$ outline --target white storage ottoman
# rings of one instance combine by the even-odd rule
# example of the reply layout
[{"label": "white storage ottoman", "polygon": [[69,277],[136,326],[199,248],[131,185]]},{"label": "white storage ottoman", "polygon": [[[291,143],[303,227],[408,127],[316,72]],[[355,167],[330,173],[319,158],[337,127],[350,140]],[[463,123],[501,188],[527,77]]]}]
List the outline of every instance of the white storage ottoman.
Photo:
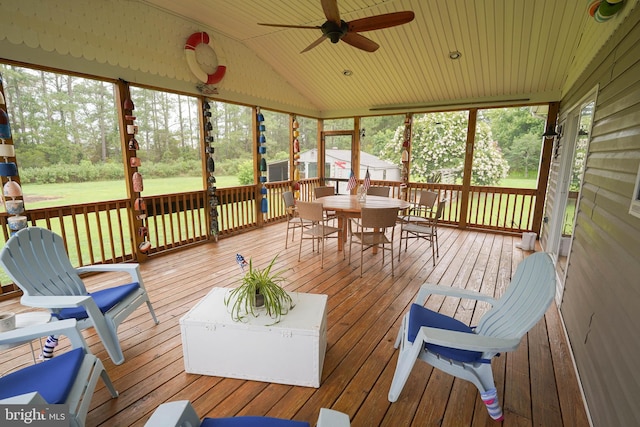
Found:
[{"label": "white storage ottoman", "polygon": [[224,298],[231,289],[227,288],[214,288],[180,320],[185,368],[190,373],[253,380],[302,386],[319,387],[326,348],[326,295],[290,292],[295,308],[282,317],[280,322],[273,325],[274,319],[262,312],[257,318],[249,315],[244,323],[232,321],[229,310],[224,304]]}]

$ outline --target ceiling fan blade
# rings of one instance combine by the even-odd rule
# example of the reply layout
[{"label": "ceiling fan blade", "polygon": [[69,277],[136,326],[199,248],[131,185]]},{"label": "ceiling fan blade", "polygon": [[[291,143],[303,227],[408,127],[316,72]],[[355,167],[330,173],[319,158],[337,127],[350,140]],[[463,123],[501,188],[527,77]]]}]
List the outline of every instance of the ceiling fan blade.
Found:
[{"label": "ceiling fan blade", "polygon": [[364,18],[353,20],[348,23],[348,32],[359,32],[368,31],[391,27],[404,24],[410,22],[414,19],[415,15],[413,11],[404,11],[402,12],[395,12],[386,14],[382,14]]},{"label": "ceiling fan blade", "polygon": [[323,35],[322,36],[311,44],[306,48],[299,53],[304,53],[312,49],[321,43],[327,38],[325,37],[327,36]]},{"label": "ceiling fan blade", "polygon": [[321,27],[319,26],[304,26],[296,25],[278,24],[262,23],[258,23],[258,25],[273,27],[286,28],[310,29],[321,29]]},{"label": "ceiling fan blade", "polygon": [[357,33],[353,32],[349,32],[343,36],[341,40],[346,43],[352,46],[368,52],[372,52],[376,51],[379,47],[377,43]]},{"label": "ceiling fan blade", "polygon": [[334,22],[339,25],[341,21],[340,16],[339,10],[337,4],[337,0],[321,0],[322,7],[327,20]]}]

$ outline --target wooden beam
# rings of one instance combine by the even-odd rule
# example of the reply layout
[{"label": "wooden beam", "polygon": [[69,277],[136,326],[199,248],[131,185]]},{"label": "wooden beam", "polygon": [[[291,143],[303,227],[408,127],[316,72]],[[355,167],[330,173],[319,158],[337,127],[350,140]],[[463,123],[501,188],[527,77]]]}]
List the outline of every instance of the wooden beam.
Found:
[{"label": "wooden beam", "polygon": [[140,212],[134,210],[134,204],[135,200],[138,196],[142,197],[142,194],[138,194],[133,190],[132,175],[138,169],[131,166],[129,158],[138,156],[136,151],[129,148],[129,140],[135,139],[135,135],[130,135],[127,130],[127,125],[134,125],[135,120],[126,120],[126,114],[135,115],[134,111],[127,113],[124,107],[125,101],[131,99],[129,83],[123,80],[116,81],[116,97],[118,109],[118,116],[120,123],[120,129],[122,160],[125,170],[125,183],[127,191],[127,197],[130,201],[130,208],[127,213],[131,231],[131,242],[137,262],[143,262],[147,260],[147,254],[140,251],[139,246],[144,240],[143,236],[139,236],[138,229],[144,225],[145,221],[139,218]]},{"label": "wooden beam", "polygon": [[477,109],[469,109],[468,126],[463,173],[462,186],[462,192],[461,199],[459,203],[460,213],[459,228],[464,229],[467,227],[467,219],[470,193],[474,147],[477,116]]},{"label": "wooden beam", "polygon": [[[539,235],[541,230],[542,218],[544,211],[545,198],[548,182],[551,164],[553,147],[556,137],[552,138],[543,138],[543,145],[539,168],[536,197],[532,225],[532,231]],[[559,108],[559,102],[550,102],[545,127],[547,131],[555,129]]]}]

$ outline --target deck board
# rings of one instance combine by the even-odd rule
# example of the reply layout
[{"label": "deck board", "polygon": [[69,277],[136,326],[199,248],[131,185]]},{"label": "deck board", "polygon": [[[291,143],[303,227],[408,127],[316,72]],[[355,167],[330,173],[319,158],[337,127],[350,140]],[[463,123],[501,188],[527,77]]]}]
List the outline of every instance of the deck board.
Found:
[{"label": "deck board", "polygon": [[[393,346],[402,315],[407,311],[420,285],[425,282],[476,290],[499,297],[505,289],[516,266],[527,254],[514,246],[520,239],[505,235],[440,228],[440,256],[433,268],[429,243],[411,240],[392,276],[388,253],[383,267],[381,253],[364,255],[364,276],[359,278],[359,256],[355,246],[351,264],[338,252],[335,240],[330,240],[325,249],[325,266],[320,269],[320,254],[312,252],[310,242],[304,242],[301,259],[298,263],[298,238],[284,250],[285,223],[281,223],[149,259],[142,267],[142,273],[160,323],[155,326],[145,307],[140,308],[119,327],[119,334],[126,360],[118,367],[109,360],[100,341],[92,329],[83,332],[92,352],[101,357],[120,395],[112,400],[101,382],[93,398],[87,426],[142,426],[156,407],[164,401],[190,399],[200,416],[267,415],[315,422],[320,407],[333,408],[348,413],[354,426],[488,426],[497,425],[489,418],[474,386],[417,362],[397,403],[388,403],[387,395],[397,360],[397,352]],[[189,374],[184,373],[179,319],[214,286],[234,286],[242,273],[235,261],[236,252],[260,266],[265,265],[278,253],[277,268],[287,268],[287,290],[328,294],[328,321],[327,348],[320,389]],[[553,305],[544,318],[527,336],[516,351],[502,355],[493,362],[496,383],[505,413],[504,426],[535,425],[579,426],[588,424],[557,307]],[[486,305],[433,295],[426,305],[474,325],[487,309]],[[28,345],[0,352],[0,373],[29,362],[31,357]],[[118,283],[123,277],[109,273],[86,277],[89,290]],[[16,300],[0,301],[0,310],[29,311]],[[57,351],[63,351],[69,346],[63,339]]]}]

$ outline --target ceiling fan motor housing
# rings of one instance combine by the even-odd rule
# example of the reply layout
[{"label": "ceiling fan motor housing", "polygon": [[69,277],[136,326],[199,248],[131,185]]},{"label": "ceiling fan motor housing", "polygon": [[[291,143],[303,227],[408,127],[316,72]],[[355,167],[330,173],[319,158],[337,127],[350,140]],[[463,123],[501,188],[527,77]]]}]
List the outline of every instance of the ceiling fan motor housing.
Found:
[{"label": "ceiling fan motor housing", "polygon": [[332,43],[336,43],[347,33],[348,29],[348,24],[342,19],[339,26],[336,22],[331,21],[327,21],[320,27],[323,33]]}]

